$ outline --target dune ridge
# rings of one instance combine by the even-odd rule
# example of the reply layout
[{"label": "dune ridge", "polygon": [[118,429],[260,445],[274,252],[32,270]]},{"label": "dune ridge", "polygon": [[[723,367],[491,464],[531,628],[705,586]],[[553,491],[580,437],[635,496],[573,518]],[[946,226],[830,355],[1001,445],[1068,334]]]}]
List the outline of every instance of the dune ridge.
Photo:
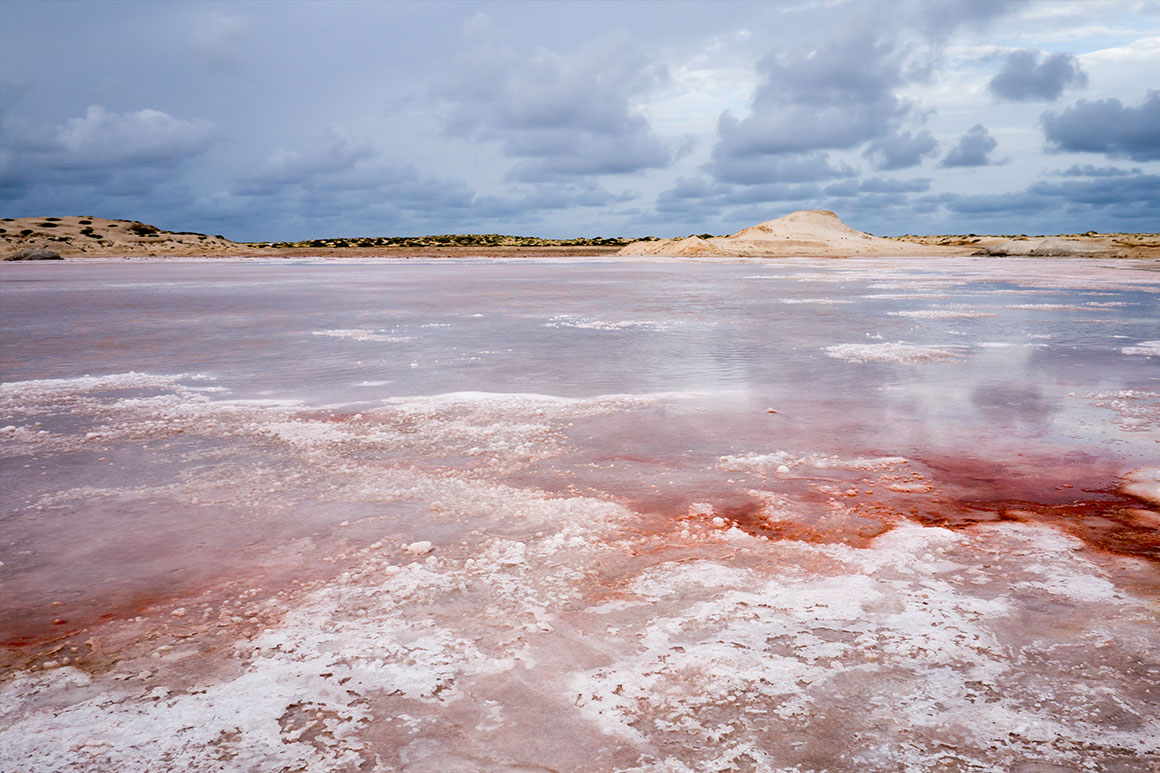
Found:
[{"label": "dune ridge", "polygon": [[660,257],[932,257],[957,255],[1035,257],[1160,258],[1160,234],[1088,233],[1047,236],[1005,235],[915,235],[880,237],[851,228],[829,210],[802,210],[719,237],[705,235],[666,239],[649,238],[626,244],[623,238],[550,239],[493,235],[458,235],[415,237],[340,237],[299,242],[236,243],[220,235],[169,231],[138,221],[79,216],[0,218],[0,259],[19,260],[22,253],[46,249],[66,258],[103,257],[515,257],[653,256]]},{"label": "dune ridge", "polygon": [[624,256],[719,257],[831,257],[950,256],[954,255],[1062,257],[1160,258],[1160,234],[1101,234],[1090,232],[1082,234],[1050,236],[993,236],[965,235],[879,237],[854,229],[842,222],[834,212],[827,210],[802,210],[746,228],[728,236],[705,238],[700,236],[632,242],[618,253]]},{"label": "dune ridge", "polygon": [[827,210],[802,210],[746,228],[728,236],[708,238],[695,237],[635,242],[622,249],[619,254],[685,257],[716,256],[729,257],[787,257],[792,256],[815,257],[882,256],[907,255],[959,255],[973,253],[973,248],[962,246],[918,244],[879,237],[854,229],[842,222],[834,212]]}]

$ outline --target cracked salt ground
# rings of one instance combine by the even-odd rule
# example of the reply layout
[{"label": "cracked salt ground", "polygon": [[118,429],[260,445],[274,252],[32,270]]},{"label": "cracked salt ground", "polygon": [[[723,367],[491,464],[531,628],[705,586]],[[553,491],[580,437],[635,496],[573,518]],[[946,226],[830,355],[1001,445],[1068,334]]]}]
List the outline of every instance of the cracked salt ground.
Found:
[{"label": "cracked salt ground", "polygon": [[[764,282],[748,281],[756,265],[612,263],[298,266],[134,264],[135,288],[119,287],[125,265],[64,265],[50,282],[8,298],[0,356],[14,365],[0,389],[4,648],[0,696],[0,768],[20,770],[857,770],[1154,769],[1160,764],[1156,467],[1156,379],[1148,357],[1121,350],[1153,338],[1145,318],[1155,305],[1155,273],[1082,261],[948,261],[912,267],[882,260],[762,264]],[[926,287],[997,316],[969,320],[889,313],[930,308],[907,299]],[[253,322],[245,337],[219,336],[211,309],[236,320],[242,290]],[[838,358],[826,351],[869,332],[899,343]],[[1001,294],[1039,294],[1056,309],[1006,310]],[[117,309],[160,310],[145,341]],[[1116,324],[1091,328],[1077,311],[1093,303]],[[913,292],[867,299],[882,284]],[[456,353],[483,351],[495,358],[472,363]],[[36,270],[5,265],[0,281]],[[971,332],[949,346],[947,324]]]}]

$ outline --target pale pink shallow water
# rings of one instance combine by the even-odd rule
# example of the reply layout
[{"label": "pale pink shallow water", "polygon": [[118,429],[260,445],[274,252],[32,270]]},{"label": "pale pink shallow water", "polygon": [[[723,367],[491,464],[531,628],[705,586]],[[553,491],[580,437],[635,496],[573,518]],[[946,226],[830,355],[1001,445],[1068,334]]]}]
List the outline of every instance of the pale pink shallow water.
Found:
[{"label": "pale pink shallow water", "polygon": [[0,682],[0,768],[16,770],[1154,770],[1160,763],[1160,518],[1154,500],[1160,456],[1160,275],[1153,264],[1120,261],[802,259],[771,262],[115,262],[1,267],[0,414],[3,678]]}]

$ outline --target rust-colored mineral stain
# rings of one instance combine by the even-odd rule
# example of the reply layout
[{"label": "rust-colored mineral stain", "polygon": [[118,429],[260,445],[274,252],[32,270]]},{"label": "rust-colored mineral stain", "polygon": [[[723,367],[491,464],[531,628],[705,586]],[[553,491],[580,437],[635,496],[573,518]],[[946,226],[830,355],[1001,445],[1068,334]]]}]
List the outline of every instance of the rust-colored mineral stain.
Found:
[{"label": "rust-colored mineral stain", "polygon": [[[764,501],[726,486],[700,486],[687,491],[664,491],[632,497],[627,503],[640,513],[660,518],[645,532],[662,531],[688,519],[713,523],[714,518],[763,539],[803,541],[816,544],[842,543],[860,547],[905,521],[957,530],[1007,521],[1042,523],[1064,531],[1098,551],[1160,562],[1160,513],[1155,506],[1118,491],[1119,471],[1108,462],[1095,461],[1080,453],[1061,459],[1025,459],[1015,463],[960,457],[917,461],[906,475],[888,472],[871,474],[849,489],[853,494],[838,494],[815,488],[797,488],[790,493],[793,506],[786,512],[772,512]],[[897,486],[897,479],[914,484],[909,488]],[[709,505],[711,510],[697,512],[697,504]]]},{"label": "rust-colored mineral stain", "polygon": [[1062,458],[1033,458],[999,462],[960,457],[923,460],[936,493],[912,506],[909,517],[925,525],[961,529],[988,522],[1017,521],[1049,524],[1079,539],[1095,550],[1160,562],[1160,529],[1153,527],[1159,514],[1154,506],[1118,490],[1121,470],[1111,463],[1079,452]]},{"label": "rust-colored mineral stain", "polygon": [[1078,500],[1062,503],[1047,503],[1022,500],[999,500],[964,502],[941,509],[923,509],[914,519],[925,525],[959,529],[969,528],[978,524],[1003,520],[1044,523],[1052,525],[1083,541],[1094,549],[1114,554],[1134,557],[1160,563],[1160,531],[1145,524],[1138,514],[1140,510],[1151,513],[1155,511],[1140,507],[1140,503],[1126,496],[1118,496],[1114,499]]},{"label": "rust-colored mineral stain", "polygon": [[[147,594],[135,594],[125,597],[108,599],[103,607],[90,607],[78,606],[70,610],[68,618],[52,617],[35,609],[9,610],[5,615],[4,638],[0,640],[0,647],[27,647],[54,643],[96,625],[120,619],[126,619],[163,609],[165,605],[173,605],[186,596],[177,592],[165,595]],[[186,589],[189,594],[198,591]]]}]

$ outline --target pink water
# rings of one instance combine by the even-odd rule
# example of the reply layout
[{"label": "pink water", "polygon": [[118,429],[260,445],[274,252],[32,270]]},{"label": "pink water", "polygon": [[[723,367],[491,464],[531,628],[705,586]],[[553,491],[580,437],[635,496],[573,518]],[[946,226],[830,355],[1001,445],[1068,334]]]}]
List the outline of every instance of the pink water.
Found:
[{"label": "pink water", "polygon": [[1160,275],[1151,264],[1122,261],[805,259],[770,262],[120,262],[3,266],[0,405],[2,641],[0,758],[10,769],[663,770],[1150,770],[1160,763],[1159,516],[1154,495],[1160,458]]}]

